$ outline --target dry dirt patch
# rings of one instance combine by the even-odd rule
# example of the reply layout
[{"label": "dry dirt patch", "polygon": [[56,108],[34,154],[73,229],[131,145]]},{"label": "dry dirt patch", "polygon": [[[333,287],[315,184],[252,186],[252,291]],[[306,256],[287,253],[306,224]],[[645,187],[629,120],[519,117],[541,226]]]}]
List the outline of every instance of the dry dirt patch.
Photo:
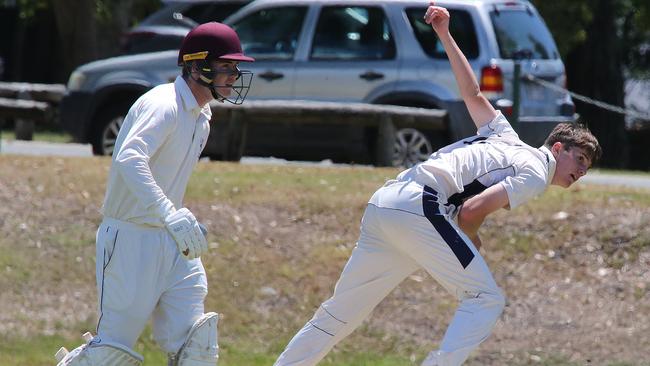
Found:
[{"label": "dry dirt patch", "polygon": [[[614,362],[628,362],[632,365],[649,364],[650,339],[650,192],[579,186],[569,191],[551,190],[544,198],[511,212],[501,211],[488,220],[483,230],[484,253],[497,281],[507,294],[508,304],[493,334],[470,361],[471,365],[519,365],[552,358],[583,364],[603,365]],[[223,313],[222,332],[224,341],[245,341],[261,351],[276,352],[312,314],[318,304],[329,296],[356,239],[365,202],[384,179],[395,174],[395,170],[249,167],[232,164],[201,163],[192,180],[186,204],[209,226],[212,250],[204,259],[210,285],[207,307]],[[0,254],[0,335],[62,334],[73,337],[93,324],[95,318],[94,241],[109,159],[55,159],[0,156]],[[455,309],[455,302],[425,272],[415,272],[380,304],[365,325],[336,348],[421,355],[423,350],[435,347]]]}]

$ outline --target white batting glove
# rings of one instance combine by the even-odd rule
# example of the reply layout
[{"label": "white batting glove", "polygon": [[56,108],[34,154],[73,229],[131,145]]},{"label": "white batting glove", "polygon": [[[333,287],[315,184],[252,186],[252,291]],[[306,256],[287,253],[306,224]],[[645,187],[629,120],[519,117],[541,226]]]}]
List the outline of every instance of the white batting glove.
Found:
[{"label": "white batting glove", "polygon": [[181,254],[189,260],[199,257],[208,250],[208,244],[200,225],[193,214],[186,208],[182,208],[164,218],[165,226],[174,239]]}]

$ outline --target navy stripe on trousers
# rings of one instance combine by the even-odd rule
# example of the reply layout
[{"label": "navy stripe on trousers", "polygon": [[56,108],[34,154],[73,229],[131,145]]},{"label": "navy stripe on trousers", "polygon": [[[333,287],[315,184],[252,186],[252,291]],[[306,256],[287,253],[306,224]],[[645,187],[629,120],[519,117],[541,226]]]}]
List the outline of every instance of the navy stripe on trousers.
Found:
[{"label": "navy stripe on trousers", "polygon": [[425,216],[432,224],[456,256],[463,268],[468,266],[474,257],[474,254],[467,244],[446,218],[440,211],[438,201],[437,203],[438,194],[435,190],[428,186],[424,186],[422,200],[423,208],[423,212]]}]

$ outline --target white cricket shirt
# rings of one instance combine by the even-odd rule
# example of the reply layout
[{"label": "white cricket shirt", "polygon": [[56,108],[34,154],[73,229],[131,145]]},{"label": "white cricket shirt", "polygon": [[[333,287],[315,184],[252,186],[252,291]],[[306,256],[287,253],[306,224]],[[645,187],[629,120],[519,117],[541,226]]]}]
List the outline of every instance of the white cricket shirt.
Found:
[{"label": "white cricket shirt", "polygon": [[200,107],[184,79],[180,76],[172,83],[157,86],[139,98],[130,109],[117,137],[102,210],[103,215],[116,219],[149,226],[163,226],[163,217],[172,204],[177,210],[183,207],[183,198],[190,175],[199,158],[209,134],[211,113],[209,105]]},{"label": "white cricket shirt", "polygon": [[499,113],[493,120],[479,129],[476,135],[459,141],[443,148],[432,154],[428,160],[400,173],[395,180],[388,181],[382,188],[375,193],[369,202],[379,207],[395,208],[422,215],[422,191],[424,186],[428,186],[437,192],[438,200],[448,215],[455,216],[459,208],[465,200],[496,184],[503,185],[508,195],[510,208],[516,207],[545,191],[552,179],[555,172],[556,162],[552,154],[546,147],[534,148],[521,141],[504,116]]}]

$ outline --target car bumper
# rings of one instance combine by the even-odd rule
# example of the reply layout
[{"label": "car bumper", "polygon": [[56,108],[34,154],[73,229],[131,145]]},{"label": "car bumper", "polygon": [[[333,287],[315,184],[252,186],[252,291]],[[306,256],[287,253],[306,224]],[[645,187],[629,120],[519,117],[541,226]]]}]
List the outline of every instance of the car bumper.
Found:
[{"label": "car bumper", "polygon": [[519,116],[519,122],[524,123],[553,123],[557,124],[562,123],[575,123],[577,120],[577,116]]},{"label": "car bumper", "polygon": [[76,142],[87,143],[87,130],[88,122],[92,109],[92,95],[87,92],[74,91],[72,92],[68,92],[64,95],[59,108],[61,123],[64,130],[72,135]]}]

